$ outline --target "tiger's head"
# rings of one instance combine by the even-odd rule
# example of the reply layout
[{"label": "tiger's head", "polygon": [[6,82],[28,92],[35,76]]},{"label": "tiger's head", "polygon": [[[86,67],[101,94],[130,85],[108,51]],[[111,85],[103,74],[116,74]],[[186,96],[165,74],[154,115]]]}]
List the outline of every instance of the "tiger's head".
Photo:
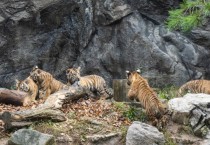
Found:
[{"label": "tiger's head", "polygon": [[127,80],[127,84],[129,85],[133,84],[131,83],[133,82],[139,78],[140,74],[140,70],[138,68],[137,70],[132,72],[128,71],[126,71]]},{"label": "tiger's head", "polygon": [[70,68],[66,70],[67,81],[71,84],[73,84],[78,81],[79,81],[81,76],[80,75],[80,71],[81,67],[77,67],[79,68]]},{"label": "tiger's head", "polygon": [[16,89],[21,91],[28,92],[29,92],[30,88],[30,83],[31,83],[29,79],[31,78],[28,78],[22,81],[20,81],[16,79]]},{"label": "tiger's head", "polygon": [[34,66],[31,72],[30,71],[30,76],[33,80],[33,81],[37,82],[41,81],[39,79],[42,72],[42,70],[37,67],[39,66],[35,66],[35,68]]}]

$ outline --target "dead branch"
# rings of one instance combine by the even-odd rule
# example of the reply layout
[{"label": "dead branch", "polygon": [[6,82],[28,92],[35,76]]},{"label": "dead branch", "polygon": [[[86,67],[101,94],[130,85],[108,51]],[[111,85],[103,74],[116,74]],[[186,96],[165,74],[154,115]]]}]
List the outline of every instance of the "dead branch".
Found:
[{"label": "dead branch", "polygon": [[40,120],[49,119],[53,121],[65,121],[66,119],[65,114],[60,111],[59,109],[62,108],[62,105],[72,100],[78,99],[82,97],[86,94],[86,90],[85,90],[76,84],[75,85],[67,87],[64,89],[57,92],[53,94],[48,97],[44,104],[41,104],[39,105],[35,108],[22,111],[10,112],[3,112],[3,113],[0,117],[3,121],[5,125],[4,126],[5,130],[9,130],[15,128],[21,128],[21,127],[30,125],[33,121]]}]

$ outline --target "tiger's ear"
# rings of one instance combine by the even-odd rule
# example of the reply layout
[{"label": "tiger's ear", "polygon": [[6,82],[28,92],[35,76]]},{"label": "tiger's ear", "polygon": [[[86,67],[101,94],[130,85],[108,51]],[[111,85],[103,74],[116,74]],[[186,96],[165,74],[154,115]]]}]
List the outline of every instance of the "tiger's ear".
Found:
[{"label": "tiger's ear", "polygon": [[137,69],[136,72],[140,74],[141,73],[140,69]]},{"label": "tiger's ear", "polygon": [[19,80],[15,79],[16,84],[19,84],[21,82]]},{"label": "tiger's ear", "polygon": [[34,70],[38,69],[38,66],[34,66],[32,69],[32,71],[36,71]]},{"label": "tiger's ear", "polygon": [[127,77],[131,74],[130,71],[126,70],[126,75]]},{"label": "tiger's ear", "polygon": [[77,69],[79,72],[81,69],[80,65]]}]

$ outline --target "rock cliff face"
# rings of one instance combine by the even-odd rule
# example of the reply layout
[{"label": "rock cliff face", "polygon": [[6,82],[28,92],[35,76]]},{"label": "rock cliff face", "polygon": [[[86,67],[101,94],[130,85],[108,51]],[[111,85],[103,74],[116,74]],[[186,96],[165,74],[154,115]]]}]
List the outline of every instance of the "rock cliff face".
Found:
[{"label": "rock cliff face", "polygon": [[0,87],[11,87],[14,83],[14,79],[25,79],[34,65],[38,65],[41,68],[53,74],[56,78],[66,82],[65,70],[69,67],[73,67],[82,66],[82,75],[89,74],[97,74],[103,76],[111,86],[112,79],[118,79],[125,78],[125,71],[141,68],[143,75],[148,78],[153,86],[161,86],[169,84],[180,85],[189,80],[203,77],[209,78],[210,69],[209,46],[208,36],[210,35],[209,29],[195,30],[186,37],[178,32],[170,32],[163,25],[169,8],[179,5],[170,0],[166,1],[159,0],[154,2],[150,0],[131,1],[121,0],[44,0],[20,0],[12,1],[2,0],[0,4]]}]

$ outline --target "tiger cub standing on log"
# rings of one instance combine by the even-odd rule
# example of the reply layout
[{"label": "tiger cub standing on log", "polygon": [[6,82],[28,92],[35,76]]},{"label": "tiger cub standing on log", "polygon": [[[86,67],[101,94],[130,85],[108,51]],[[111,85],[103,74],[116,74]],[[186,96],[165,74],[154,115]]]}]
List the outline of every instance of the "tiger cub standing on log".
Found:
[{"label": "tiger cub standing on log", "polygon": [[59,81],[54,78],[53,77],[51,74],[45,71],[40,69],[36,66],[35,66],[30,73],[30,76],[38,86],[39,90],[39,98],[41,98],[45,99],[51,94],[64,88],[66,85]]},{"label": "tiger cub standing on log", "polygon": [[201,93],[210,94],[210,81],[208,80],[194,80],[190,81],[184,84],[180,87],[178,91],[179,95],[181,95],[181,96],[185,94],[186,93]]},{"label": "tiger cub standing on log", "polygon": [[137,70],[132,72],[126,71],[127,75],[127,83],[130,87],[130,88],[127,95],[129,99],[133,100],[135,99],[140,102],[145,109],[146,111],[146,113],[151,121],[152,121],[152,125],[157,126],[161,128],[165,126],[167,122],[167,119],[165,115],[167,112],[167,107],[161,103],[158,99],[157,95],[150,87],[146,79],[143,78],[140,74],[140,70]]},{"label": "tiger cub standing on log", "polygon": [[92,93],[98,93],[100,97],[102,96],[108,99],[112,98],[113,94],[113,90],[112,89],[107,87],[105,80],[100,76],[96,75],[92,75],[82,76],[80,74],[80,67],[76,68],[70,68],[66,70],[66,72],[68,84],[72,84],[71,85],[77,82],[77,83],[87,91],[87,95],[90,97],[96,98],[94,97],[96,96]]},{"label": "tiger cub standing on log", "polygon": [[20,81],[16,79],[16,89],[20,91],[26,92],[27,94],[27,95],[24,100],[25,103],[23,103],[23,106],[29,105],[31,102],[35,102],[36,98],[38,94],[38,87],[35,82],[30,78],[32,77],[27,77],[29,78],[24,79],[26,80]]}]

